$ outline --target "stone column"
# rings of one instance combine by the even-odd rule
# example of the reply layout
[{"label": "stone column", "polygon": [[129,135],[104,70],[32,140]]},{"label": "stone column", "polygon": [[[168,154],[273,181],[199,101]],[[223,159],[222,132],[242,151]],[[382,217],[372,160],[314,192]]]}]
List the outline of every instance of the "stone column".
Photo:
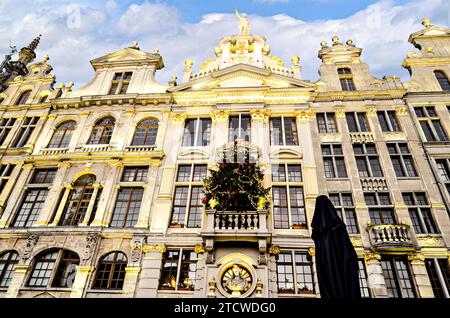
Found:
[{"label": "stone column", "polygon": [[63,162],[63,163],[58,164],[58,169],[46,200],[42,208],[37,220],[33,226],[35,227],[48,225],[55,210],[60,202],[59,200],[61,192],[64,189],[63,184],[66,175],[71,166],[70,163]]},{"label": "stone column", "polygon": [[137,284],[136,295],[137,298],[154,298],[156,297],[160,279],[163,254],[166,250],[165,244],[148,244],[143,247],[144,258],[143,256],[141,274]]},{"label": "stone column", "polygon": [[70,295],[70,298],[81,298],[84,296],[84,292],[87,287],[88,284],[91,276],[94,270],[94,266],[84,266],[80,265],[76,267],[76,274]]},{"label": "stone column", "polygon": [[416,284],[417,288],[418,297],[423,298],[434,298],[434,295],[431,283],[426,269],[425,262],[425,256],[421,253],[412,253],[407,257],[410,262],[412,273],[415,279]]},{"label": "stone column", "polygon": [[311,231],[309,224],[311,223],[314,212],[316,199],[319,194],[317,172],[317,166],[315,160],[313,151],[304,152],[305,149],[313,149],[314,145],[312,139],[310,123],[311,118],[315,118],[315,111],[307,109],[309,110],[303,110],[297,113],[297,125],[301,139],[301,143],[300,143],[303,155],[303,179],[304,185],[305,207],[308,227]]},{"label": "stone column", "polygon": [[148,183],[144,185],[144,189],[141,206],[139,217],[135,227],[140,228],[148,228],[150,220],[150,214],[157,182],[156,181],[158,171],[158,167],[159,167],[161,163],[160,161],[155,161],[157,162],[152,162],[149,168],[149,179]]},{"label": "stone column", "polygon": [[311,274],[313,275],[314,289],[315,294],[320,296],[320,291],[317,273],[316,263],[315,254],[315,249],[314,247],[310,247],[308,250],[308,254],[311,256],[312,262],[313,273]]},{"label": "stone column", "polygon": [[157,233],[165,233],[169,225],[171,214],[172,194],[176,171],[177,153],[178,155],[179,146],[183,133],[184,122],[187,115],[184,113],[171,113],[171,129],[172,133],[164,145],[164,151],[166,155],[163,169],[159,191],[156,202],[155,202],[151,219],[150,230]]},{"label": "stone column", "polygon": [[59,223],[63,213],[70,193],[73,188],[74,187],[70,184],[66,184],[62,187],[64,188],[64,193],[60,202],[54,218],[51,224],[48,225],[50,226],[57,226]]},{"label": "stone column", "polygon": [[116,186],[118,181],[120,177],[120,173],[123,166],[123,163],[119,161],[109,161],[107,169],[109,173],[105,174],[109,176],[105,181],[101,198],[99,201],[94,220],[90,225],[100,227],[98,226],[108,227],[110,222],[112,211],[113,213],[113,205],[115,204]]},{"label": "stone column", "polygon": [[94,207],[99,191],[99,189],[103,186],[99,183],[95,183],[93,186],[94,189],[85,215],[83,220],[80,226],[88,226],[89,221],[93,212]]},{"label": "stone column", "polygon": [[73,133],[71,141],[69,145],[69,152],[75,152],[75,149],[80,145],[81,147],[80,143],[84,143],[84,139],[82,138],[89,138],[84,134],[89,133],[90,133],[90,129],[86,129],[88,128],[86,126],[85,128],[86,122],[91,112],[87,111],[86,112],[82,112],[79,117],[81,119]]},{"label": "stone column", "polygon": [[195,298],[202,298],[206,297],[208,292],[207,287],[205,290],[205,286],[207,286],[206,277],[206,270],[207,270],[206,266],[205,247],[201,244],[197,244],[194,249],[194,252],[197,253],[197,264],[196,277],[194,295]]},{"label": "stone column", "polygon": [[135,296],[136,288],[139,274],[142,268],[138,267],[126,267],[125,270],[126,273],[124,281],[123,290],[124,297],[129,298],[134,298]]},{"label": "stone column", "polygon": [[267,265],[268,269],[268,286],[265,287],[268,289],[268,297],[271,298],[276,297],[278,293],[277,274],[277,268],[276,264],[279,253],[280,255],[280,250],[279,246],[273,245],[269,248],[269,260]]},{"label": "stone column", "polygon": [[53,127],[53,123],[56,119],[56,115],[50,115],[48,116],[47,117],[47,121],[43,127],[47,126],[43,133],[38,136],[41,137],[36,140],[36,145],[35,149],[37,154],[41,149],[46,148],[53,135],[55,131],[55,127]]},{"label": "stone column", "polygon": [[5,298],[16,298],[18,297],[20,288],[25,284],[25,281],[27,272],[31,267],[28,265],[16,265],[15,268],[14,274],[11,281],[8,289],[5,295]]},{"label": "stone column", "polygon": [[17,209],[21,201],[17,198],[20,198],[31,173],[33,166],[32,164],[26,164],[22,166],[22,171],[11,194],[6,206],[5,210],[0,219],[0,228],[8,227],[13,218],[13,214]]},{"label": "stone column", "polygon": [[374,253],[368,253],[363,255],[366,263],[368,279],[368,283],[371,293],[374,298],[387,298],[388,296],[387,290],[385,282],[381,265],[381,255]]},{"label": "stone column", "polygon": [[[229,111],[221,110],[217,110],[210,113],[213,124],[211,134],[210,155],[212,160],[215,156],[217,149],[228,143],[228,127]],[[251,134],[253,139],[254,135],[253,130],[253,126]]]}]

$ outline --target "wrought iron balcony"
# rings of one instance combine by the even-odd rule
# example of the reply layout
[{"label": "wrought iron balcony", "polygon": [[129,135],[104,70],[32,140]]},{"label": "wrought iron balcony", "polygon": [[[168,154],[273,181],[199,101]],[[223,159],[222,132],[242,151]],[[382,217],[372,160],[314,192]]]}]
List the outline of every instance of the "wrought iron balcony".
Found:
[{"label": "wrought iron balcony", "polygon": [[236,239],[241,238],[245,240],[256,240],[260,237],[269,235],[267,224],[268,212],[267,210],[237,212],[231,211],[226,211],[206,210],[206,219],[205,230],[203,233],[204,236],[222,237],[224,239]]},{"label": "wrought iron balcony", "polygon": [[379,250],[382,249],[414,249],[414,245],[412,242],[409,232],[409,226],[405,224],[380,224],[376,225],[368,225],[367,230],[369,233],[370,240],[372,247]]}]

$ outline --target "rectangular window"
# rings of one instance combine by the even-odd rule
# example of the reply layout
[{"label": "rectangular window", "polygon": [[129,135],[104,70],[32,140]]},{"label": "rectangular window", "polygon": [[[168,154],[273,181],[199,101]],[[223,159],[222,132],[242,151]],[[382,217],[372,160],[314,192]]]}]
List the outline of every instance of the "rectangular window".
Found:
[{"label": "rectangular window", "polygon": [[376,146],[373,144],[354,144],[353,148],[358,169],[360,177],[364,178],[371,177],[383,177],[383,174],[379,160],[379,157],[377,153]]},{"label": "rectangular window", "polygon": [[369,208],[369,213],[372,224],[396,224],[396,220],[393,206],[390,199],[389,193],[377,192],[371,193],[364,193],[364,196],[366,204]]},{"label": "rectangular window", "polygon": [[210,142],[211,127],[212,123],[210,118],[197,118],[195,119],[187,119],[185,123],[184,133],[183,138],[183,147],[195,147],[208,146]]},{"label": "rectangular window", "polygon": [[439,175],[441,180],[444,184],[446,188],[448,193],[450,194],[450,159],[446,158],[448,159],[436,159],[436,164],[438,172]]},{"label": "rectangular window", "polygon": [[16,165],[8,164],[1,164],[0,167],[0,195],[8,181],[15,166]]},{"label": "rectangular window", "polygon": [[370,290],[368,284],[368,277],[366,269],[364,260],[360,259],[358,260],[359,274],[359,281],[361,297],[364,298],[369,298],[371,297]]},{"label": "rectangular window", "polygon": [[194,251],[182,248],[184,249],[168,250],[164,253],[162,265],[161,276],[159,287],[160,290],[187,291],[193,291],[195,287],[197,266],[197,255]]},{"label": "rectangular window", "polygon": [[140,187],[124,187],[119,190],[116,201],[111,222],[111,227],[116,227],[120,228],[131,227],[135,226],[138,220],[144,189]]},{"label": "rectangular window", "polygon": [[251,140],[251,117],[247,115],[243,115],[239,114],[238,116],[229,116],[229,142],[232,142],[238,139],[250,142]]},{"label": "rectangular window", "polygon": [[202,201],[204,196],[203,191],[203,182],[207,175],[207,165],[179,165],[176,179],[176,183],[172,211],[171,227],[179,227],[200,228],[202,225],[203,205]]},{"label": "rectangular window", "polygon": [[312,259],[310,255],[306,253],[291,251],[293,252],[281,252],[277,261],[277,276],[278,294],[315,294],[312,266]]},{"label": "rectangular window", "polygon": [[16,121],[16,118],[2,118],[0,122],[0,146],[2,145],[9,134],[14,125]]},{"label": "rectangular window", "polygon": [[355,209],[353,202],[351,193],[330,193],[329,196],[330,201],[332,202],[337,212],[347,227],[348,234],[355,234],[359,233]]},{"label": "rectangular window", "polygon": [[326,113],[317,113],[316,115],[319,133],[338,133],[337,128],[335,116],[335,113],[332,113],[328,112]]},{"label": "rectangular window", "polygon": [[350,69],[351,68],[338,68],[338,74],[341,86],[342,91],[355,91],[356,89],[353,79],[352,73]]},{"label": "rectangular window", "polygon": [[148,167],[146,166],[139,166],[137,167],[126,167],[124,168],[121,180],[123,182],[147,182],[148,171]]},{"label": "rectangular window", "polygon": [[119,73],[115,73],[109,92],[109,95],[124,94],[126,94],[128,89],[133,72],[123,72]]},{"label": "rectangular window", "polygon": [[425,260],[425,264],[432,287],[435,298],[450,298],[450,269],[449,264],[447,259],[440,259],[430,258]]},{"label": "rectangular window", "polygon": [[444,129],[440,121],[440,119],[435,110],[435,107],[431,106],[425,107],[414,107],[415,113],[417,118],[427,141],[433,142],[434,141],[447,141],[448,139],[447,134]]},{"label": "rectangular window", "polygon": [[13,148],[19,148],[24,146],[29,142],[29,138],[30,138],[33,132],[36,127],[39,120],[39,117],[25,117],[21,123],[19,131],[11,146]]},{"label": "rectangular window", "polygon": [[393,166],[395,172],[397,177],[417,177],[417,173],[415,167],[414,162],[407,143],[388,143],[387,145]]},{"label": "rectangular window", "polygon": [[49,192],[48,187],[52,185],[56,173],[56,169],[36,169],[33,174],[32,178],[29,182],[28,187],[24,194],[20,207],[12,223],[12,227],[31,227],[37,219]]},{"label": "rectangular window", "polygon": [[325,144],[321,146],[324,164],[324,169],[326,178],[347,178],[347,174],[345,162],[343,153],[341,145],[333,144]]},{"label": "rectangular window", "polygon": [[388,297],[393,298],[415,298],[416,295],[408,262],[405,258],[399,257],[393,257],[389,258],[385,257],[386,258],[382,258],[381,263],[385,280],[386,285],[388,292]]},{"label": "rectangular window", "polygon": [[350,133],[357,132],[368,132],[369,130],[366,115],[364,112],[347,112],[346,115],[346,119],[348,127]]},{"label": "rectangular window", "polygon": [[275,165],[272,165],[272,182],[275,184],[272,189],[273,199],[274,225],[275,229],[287,229],[291,228],[298,229],[305,229],[307,226],[304,199],[301,166],[293,164],[279,164]]},{"label": "rectangular window", "polygon": [[434,234],[438,233],[437,228],[432,216],[431,207],[429,204],[425,193],[421,192],[409,192],[407,193],[402,193],[404,201],[408,208],[410,216],[415,232],[419,234]]},{"label": "rectangular window", "polygon": [[296,123],[296,119],[289,117],[280,117],[276,118],[270,118],[271,145],[280,146],[298,145],[298,135]]},{"label": "rectangular window", "polygon": [[383,110],[385,111],[378,111],[377,114],[381,128],[382,132],[390,132],[401,131],[395,112],[396,111],[389,111]]}]

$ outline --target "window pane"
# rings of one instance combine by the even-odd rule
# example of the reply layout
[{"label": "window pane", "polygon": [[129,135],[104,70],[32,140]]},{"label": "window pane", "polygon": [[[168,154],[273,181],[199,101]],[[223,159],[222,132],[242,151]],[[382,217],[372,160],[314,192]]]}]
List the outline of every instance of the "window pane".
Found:
[{"label": "window pane", "polygon": [[187,146],[194,146],[195,137],[196,123],[197,122],[196,119],[187,119],[185,125],[184,133],[183,138],[183,143],[182,145],[186,147]]},{"label": "window pane", "polygon": [[285,128],[285,135],[286,145],[298,145],[298,139],[296,122],[295,118],[284,118]]},{"label": "window pane", "polygon": [[282,130],[282,125],[281,118],[271,118],[270,120],[271,140],[271,145],[282,145],[283,143]]},{"label": "window pane", "polygon": [[279,229],[286,229],[290,228],[289,223],[288,207],[287,200],[287,192],[286,187],[273,187],[272,192],[273,190],[273,202],[274,208],[273,206],[274,216],[274,228]]}]

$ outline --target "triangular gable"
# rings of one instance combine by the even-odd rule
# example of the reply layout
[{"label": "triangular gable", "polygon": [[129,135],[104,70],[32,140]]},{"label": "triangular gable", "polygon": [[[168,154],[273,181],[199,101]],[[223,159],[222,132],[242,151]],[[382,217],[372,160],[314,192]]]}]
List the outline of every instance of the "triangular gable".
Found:
[{"label": "triangular gable", "polygon": [[131,48],[126,48],[119,51],[107,54],[101,57],[92,60],[91,63],[96,70],[100,66],[115,64],[126,64],[132,62],[132,63],[151,64],[156,64],[158,70],[164,67],[164,64],[161,56],[157,53],[150,53]]},{"label": "triangular gable", "polygon": [[171,92],[204,90],[226,88],[224,89],[235,88],[264,87],[279,88],[291,88],[289,87],[304,88],[313,91],[316,89],[316,85],[311,83],[294,78],[276,74],[266,69],[262,69],[254,66],[243,64],[239,64],[224,69],[212,72],[205,76],[179,85],[170,89]]}]

